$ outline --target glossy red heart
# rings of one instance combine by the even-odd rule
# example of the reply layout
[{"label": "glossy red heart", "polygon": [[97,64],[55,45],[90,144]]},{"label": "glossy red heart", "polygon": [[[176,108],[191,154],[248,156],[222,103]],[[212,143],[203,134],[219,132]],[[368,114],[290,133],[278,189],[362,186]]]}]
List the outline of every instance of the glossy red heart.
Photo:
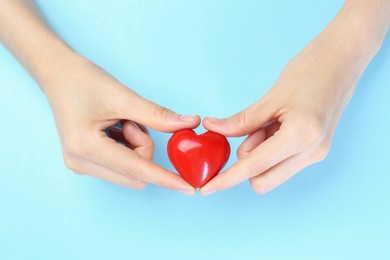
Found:
[{"label": "glossy red heart", "polygon": [[175,168],[184,179],[195,188],[200,188],[217,175],[226,163],[230,154],[230,146],[225,136],[209,131],[198,136],[192,129],[186,129],[184,130],[179,130],[173,134],[168,143],[168,152],[169,158]]}]

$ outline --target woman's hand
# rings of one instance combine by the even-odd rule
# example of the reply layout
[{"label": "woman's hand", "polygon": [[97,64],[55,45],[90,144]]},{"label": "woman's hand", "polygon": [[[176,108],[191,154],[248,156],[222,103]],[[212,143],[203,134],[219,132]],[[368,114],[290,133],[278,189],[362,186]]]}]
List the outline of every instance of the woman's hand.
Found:
[{"label": "woman's hand", "polygon": [[366,66],[379,48],[388,28],[390,19],[389,15],[390,7],[389,2],[383,1],[351,1],[347,2],[339,14],[323,33],[306,46],[298,55],[291,60],[283,70],[278,80],[265,96],[255,103],[242,111],[226,119],[206,118],[203,122],[204,128],[228,136],[242,136],[249,135],[237,150],[238,162],[224,172],[213,179],[201,189],[202,194],[207,195],[214,192],[227,189],[245,180],[249,179],[254,190],[262,195],[273,189],[307,166],[320,161],[325,158],[330,148],[332,137],[342,113],[354,92],[357,83]]},{"label": "woman's hand", "polygon": [[249,135],[237,150],[238,162],[225,172],[219,175],[202,188],[204,194],[229,188],[249,178],[253,189],[259,193],[263,194],[271,190],[307,166],[324,159],[329,150],[333,133],[345,105],[351,96],[356,82],[344,82],[344,77],[340,77],[341,71],[320,59],[313,59],[316,54],[314,50],[306,50],[287,65],[277,82],[264,97],[249,107],[231,117],[224,119],[206,118],[203,122],[205,128],[228,136],[240,136]]},{"label": "woman's hand", "polygon": [[[76,173],[84,175],[90,175],[120,185],[135,189],[143,189],[148,182],[167,188],[183,192],[190,195],[194,194],[195,190],[178,175],[163,168],[152,162],[154,145],[144,125],[158,131],[171,132],[185,128],[193,128],[199,125],[200,121],[199,116],[181,116],[165,108],[155,104],[141,97],[128,88],[122,85],[105,71],[88,61],[79,57],[74,60],[68,61],[61,74],[53,76],[41,83],[51,104],[62,145],[65,164]],[[122,122],[122,134],[119,128],[111,127],[120,121]],[[113,138],[108,137],[105,132],[106,128]],[[127,145],[121,145],[115,141],[119,141]]]},{"label": "woman's hand", "polygon": [[[147,133],[145,126],[149,127],[158,131],[171,132],[184,128],[193,128],[199,125],[201,119],[197,116],[181,116],[167,109],[148,101],[121,84],[105,71],[79,55],[63,42],[46,23],[34,4],[32,0],[22,0],[4,1],[0,0],[0,42],[4,44],[28,71],[46,94],[52,107],[63,149],[63,155],[66,165],[77,173],[89,175],[131,188],[142,189],[148,182],[191,195],[195,194],[195,189],[183,180],[180,176],[161,167],[152,162],[153,152],[153,142]],[[127,145],[122,145],[106,135],[107,128],[112,137]],[[120,120],[123,124],[122,130],[113,128]]]}]

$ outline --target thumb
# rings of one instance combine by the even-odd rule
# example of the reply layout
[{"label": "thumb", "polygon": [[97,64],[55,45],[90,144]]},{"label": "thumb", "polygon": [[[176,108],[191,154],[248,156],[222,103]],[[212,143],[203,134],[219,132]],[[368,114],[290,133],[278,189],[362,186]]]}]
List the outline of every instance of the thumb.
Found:
[{"label": "thumb", "polygon": [[243,110],[227,118],[220,119],[211,117],[206,117],[203,121],[203,125],[207,130],[216,132],[223,135],[228,136],[234,137],[243,136],[250,134],[254,132],[265,125],[269,121],[273,120],[276,112],[273,107],[269,107],[266,103],[260,100]]},{"label": "thumb", "polygon": [[126,119],[131,120],[138,123],[151,128],[158,131],[167,132],[173,132],[182,129],[190,128],[191,129],[197,127],[200,123],[200,117],[197,115],[180,115],[174,112],[167,108],[154,103],[137,95],[130,102],[126,107],[128,108],[126,114],[125,112]]}]

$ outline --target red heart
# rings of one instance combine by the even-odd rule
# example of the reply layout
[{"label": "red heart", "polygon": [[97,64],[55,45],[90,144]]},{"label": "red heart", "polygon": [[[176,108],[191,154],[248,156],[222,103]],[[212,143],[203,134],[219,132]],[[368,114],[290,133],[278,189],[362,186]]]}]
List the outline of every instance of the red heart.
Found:
[{"label": "red heart", "polygon": [[227,162],[230,154],[230,146],[225,136],[209,131],[198,136],[193,130],[186,129],[184,130],[179,130],[173,134],[168,143],[168,152],[169,158],[175,168],[185,180],[195,188],[200,188],[217,175],[217,174]]}]

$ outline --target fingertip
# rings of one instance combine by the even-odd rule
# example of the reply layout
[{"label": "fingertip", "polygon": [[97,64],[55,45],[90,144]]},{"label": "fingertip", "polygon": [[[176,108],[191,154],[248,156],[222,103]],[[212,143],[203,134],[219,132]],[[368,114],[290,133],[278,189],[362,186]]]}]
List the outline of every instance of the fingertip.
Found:
[{"label": "fingertip", "polygon": [[172,120],[157,122],[157,123],[154,128],[153,126],[152,128],[158,131],[166,132],[167,133],[171,133],[184,129],[193,129],[199,126],[201,122],[201,119],[199,115],[175,115],[178,117],[176,117]]},{"label": "fingertip", "polygon": [[202,123],[203,123],[204,128],[210,131],[212,131],[228,137],[237,137],[242,136],[248,134],[243,130],[241,128],[238,124],[235,124],[231,117],[222,119],[213,117],[205,117]]},{"label": "fingertip", "polygon": [[222,119],[217,118],[213,117],[206,116],[203,121],[205,121],[203,122],[209,124],[214,125],[218,125],[222,123]]},{"label": "fingertip", "polygon": [[194,196],[196,194],[196,190],[194,188],[192,189],[183,189],[177,190],[180,192],[188,196]]},{"label": "fingertip", "polygon": [[235,186],[246,180],[251,177],[246,173],[245,168],[248,167],[246,162],[248,157],[238,161],[229,168],[219,174],[200,189],[201,194],[206,196],[216,192],[223,191]]},{"label": "fingertip", "polygon": [[142,132],[142,131],[139,126],[134,122],[129,120],[127,121],[123,123],[122,122],[122,127],[123,131],[127,131],[126,132],[133,130],[140,132]]},{"label": "fingertip", "polygon": [[185,194],[189,196],[193,196],[196,192],[196,189],[187,182],[179,175],[162,167],[157,165],[156,171],[157,169],[159,172],[159,174],[154,175],[154,178],[153,183],[159,186],[164,187],[168,189],[180,192]]},{"label": "fingertip", "polygon": [[217,118],[213,117],[205,117],[202,122],[203,127],[208,130],[211,131],[220,133],[221,126],[222,122],[222,119]]},{"label": "fingertip", "polygon": [[202,187],[199,190],[199,191],[202,196],[206,196],[210,195],[218,190],[216,185],[214,185],[215,181],[218,180],[218,175],[217,176],[211,180]]},{"label": "fingertip", "polygon": [[154,145],[153,141],[148,134],[143,131],[137,123],[131,121],[127,121],[123,126],[123,134],[126,139],[128,144],[127,146],[143,157],[151,160],[153,157]]},{"label": "fingertip", "polygon": [[[199,115],[180,115],[179,118],[181,122],[186,124],[186,127],[184,128],[188,128],[192,129],[195,128],[199,126],[201,122],[201,119]],[[181,128],[183,128],[182,125]]]},{"label": "fingertip", "polygon": [[179,117],[180,121],[185,122],[193,122],[191,123],[198,121],[200,121],[200,117],[197,115],[192,114],[190,115],[179,115]]},{"label": "fingertip", "polygon": [[201,189],[200,192],[202,196],[208,196],[216,192],[216,190],[214,189]]},{"label": "fingertip", "polygon": [[260,127],[260,129],[253,133],[248,136],[240,145],[237,150],[237,155],[238,159],[244,158],[246,156],[253,150],[263,142],[266,140],[266,133],[264,129]]},{"label": "fingertip", "polygon": [[188,183],[182,178],[179,176],[182,180],[182,183],[180,188],[178,189],[181,190],[188,191],[191,195],[191,196],[195,194],[197,190],[195,189],[197,188],[195,188]]}]

